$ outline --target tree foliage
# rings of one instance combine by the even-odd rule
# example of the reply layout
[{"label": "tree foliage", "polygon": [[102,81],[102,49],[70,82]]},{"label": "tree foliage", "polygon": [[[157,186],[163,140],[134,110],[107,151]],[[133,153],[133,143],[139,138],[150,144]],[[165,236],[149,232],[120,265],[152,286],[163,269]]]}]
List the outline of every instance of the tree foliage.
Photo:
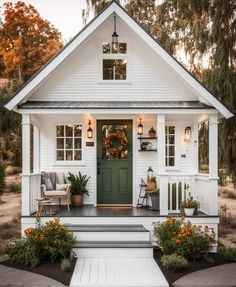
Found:
[{"label": "tree foliage", "polygon": [[3,4],[3,20],[0,24],[0,69],[2,64],[1,74],[5,77],[16,81],[21,84],[27,80],[62,47],[61,36],[57,29],[56,29],[47,21],[42,18],[33,6],[20,1],[14,4],[10,2]]}]

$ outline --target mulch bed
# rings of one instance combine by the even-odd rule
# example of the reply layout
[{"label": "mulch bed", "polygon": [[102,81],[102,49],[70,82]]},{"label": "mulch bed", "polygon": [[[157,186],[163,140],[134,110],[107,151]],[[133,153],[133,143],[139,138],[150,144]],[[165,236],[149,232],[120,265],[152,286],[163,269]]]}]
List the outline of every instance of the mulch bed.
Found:
[{"label": "mulch bed", "polygon": [[200,260],[195,262],[189,260],[188,263],[189,263],[189,267],[187,269],[175,272],[167,269],[162,265],[161,260],[161,256],[163,256],[163,254],[161,250],[155,247],[154,252],[154,258],[159,267],[163,273],[166,279],[170,285],[175,281],[181,277],[193,272],[204,269],[228,263],[230,262],[225,261],[223,256],[222,255],[213,253],[208,256],[212,258],[216,261],[214,263],[210,263],[204,260]]},{"label": "mulch bed", "polygon": [[33,268],[29,266],[21,265],[13,262],[9,260],[7,260],[0,263],[1,264],[10,267],[30,272],[42,275],[53,279],[67,286],[69,286],[73,272],[75,266],[76,260],[72,260],[72,267],[71,271],[67,272],[62,272],[60,268],[61,263],[56,261],[53,265],[50,260],[45,260],[41,262],[40,263],[37,267]]}]

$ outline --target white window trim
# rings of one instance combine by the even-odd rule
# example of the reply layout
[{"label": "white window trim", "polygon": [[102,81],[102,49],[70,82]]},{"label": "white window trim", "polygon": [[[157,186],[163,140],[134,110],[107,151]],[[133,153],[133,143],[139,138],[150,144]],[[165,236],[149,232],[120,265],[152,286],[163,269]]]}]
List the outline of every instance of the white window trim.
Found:
[{"label": "white window trim", "polygon": [[[53,166],[83,166],[86,164],[85,155],[85,147],[86,149],[85,140],[86,128],[84,124],[80,121],[76,122],[72,121],[74,122],[58,122],[54,124],[54,130],[53,134],[54,138],[54,162]],[[77,160],[67,161],[65,160],[61,161],[57,160],[57,140],[56,127],[59,125],[65,125],[63,126],[70,125],[81,125],[82,127],[82,135],[81,139],[82,143],[82,160]]]},{"label": "white window trim", "polygon": [[[165,128],[167,126],[174,126],[175,128],[175,165],[173,166],[165,166],[166,171],[179,171],[180,169],[180,139],[181,141],[180,132],[180,127],[173,122],[168,122],[165,124]],[[165,148],[166,146],[166,139],[165,141]],[[165,161],[166,159],[166,153],[165,155]],[[166,137],[166,132],[165,135]]]},{"label": "white window trim", "polygon": [[[131,79],[132,74],[131,73],[131,67],[132,67],[131,63],[131,59],[130,54],[131,56],[132,45],[130,41],[126,38],[123,38],[119,37],[119,42],[122,43],[126,43],[127,45],[127,53],[125,54],[111,54],[113,53],[106,54],[102,53],[102,45],[104,42],[108,42],[107,38],[100,39],[97,41],[98,43],[97,49],[98,53],[98,60],[99,58],[98,65],[98,84],[118,85],[123,84],[121,85],[128,84],[132,84]],[[104,80],[103,77],[103,59],[127,59],[126,70],[126,80]],[[111,39],[112,38],[108,39],[111,40]]]}]

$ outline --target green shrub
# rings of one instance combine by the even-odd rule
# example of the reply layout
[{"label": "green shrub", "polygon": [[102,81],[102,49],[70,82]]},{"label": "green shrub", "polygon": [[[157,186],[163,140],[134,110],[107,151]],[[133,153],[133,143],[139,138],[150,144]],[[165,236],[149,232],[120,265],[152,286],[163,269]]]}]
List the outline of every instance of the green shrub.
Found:
[{"label": "green shrub", "polygon": [[167,220],[161,223],[160,222],[154,223],[154,235],[156,239],[158,245],[162,250],[165,255],[169,255],[175,253],[184,256],[185,258],[200,259],[205,257],[208,253],[214,240],[215,234],[213,229],[206,226],[203,228],[199,226],[192,225],[190,221],[186,222],[184,218],[175,218],[169,217]]},{"label": "green shrub", "polygon": [[6,184],[5,181],[5,168],[3,164],[1,162],[0,164],[0,197],[5,191]]},{"label": "green shrub", "polygon": [[219,249],[219,253],[223,255],[226,261],[232,262],[236,262],[236,248],[230,247],[222,247],[220,248]]},{"label": "green shrub", "polygon": [[165,267],[169,270],[178,271],[184,269],[188,267],[188,262],[183,256],[176,254],[172,254],[170,255],[165,255],[161,257],[161,261],[164,267]]},{"label": "green shrub", "polygon": [[72,266],[71,267],[71,263],[69,259],[62,259],[61,264],[61,271],[65,272],[69,272],[70,271]]},{"label": "green shrub", "polygon": [[55,219],[54,221],[50,221],[46,222],[45,226],[41,226],[34,228],[27,228],[25,231],[25,238],[17,241],[12,245],[7,248],[6,252],[9,256],[11,260],[21,264],[35,266],[43,259],[49,258],[53,262],[63,259],[70,258],[72,254],[72,249],[75,243],[75,239],[72,233],[67,230],[66,228],[61,225],[59,219]]}]

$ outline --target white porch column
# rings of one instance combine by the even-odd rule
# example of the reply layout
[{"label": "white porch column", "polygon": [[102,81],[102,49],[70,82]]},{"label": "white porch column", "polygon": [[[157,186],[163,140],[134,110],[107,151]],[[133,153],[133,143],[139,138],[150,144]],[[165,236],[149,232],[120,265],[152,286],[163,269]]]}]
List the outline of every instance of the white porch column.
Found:
[{"label": "white porch column", "polygon": [[217,115],[210,115],[209,124],[209,181],[210,191],[209,189],[211,201],[210,199],[211,204],[210,209],[210,214],[208,215],[217,215],[218,213],[217,201],[218,187],[218,119]]},{"label": "white porch column", "polygon": [[33,128],[33,137],[34,135],[33,142],[34,146],[33,159],[33,172],[36,173],[40,173],[40,130],[38,126],[34,125]]},{"label": "white porch column", "polygon": [[165,115],[157,115],[157,129],[158,139],[157,143],[158,159],[158,164],[157,162],[158,170],[158,174],[160,177],[160,215],[168,215],[168,178],[166,173],[165,162]]},{"label": "white porch column", "polygon": [[24,115],[23,113],[22,118],[22,215],[30,215],[30,115],[26,114]]}]

